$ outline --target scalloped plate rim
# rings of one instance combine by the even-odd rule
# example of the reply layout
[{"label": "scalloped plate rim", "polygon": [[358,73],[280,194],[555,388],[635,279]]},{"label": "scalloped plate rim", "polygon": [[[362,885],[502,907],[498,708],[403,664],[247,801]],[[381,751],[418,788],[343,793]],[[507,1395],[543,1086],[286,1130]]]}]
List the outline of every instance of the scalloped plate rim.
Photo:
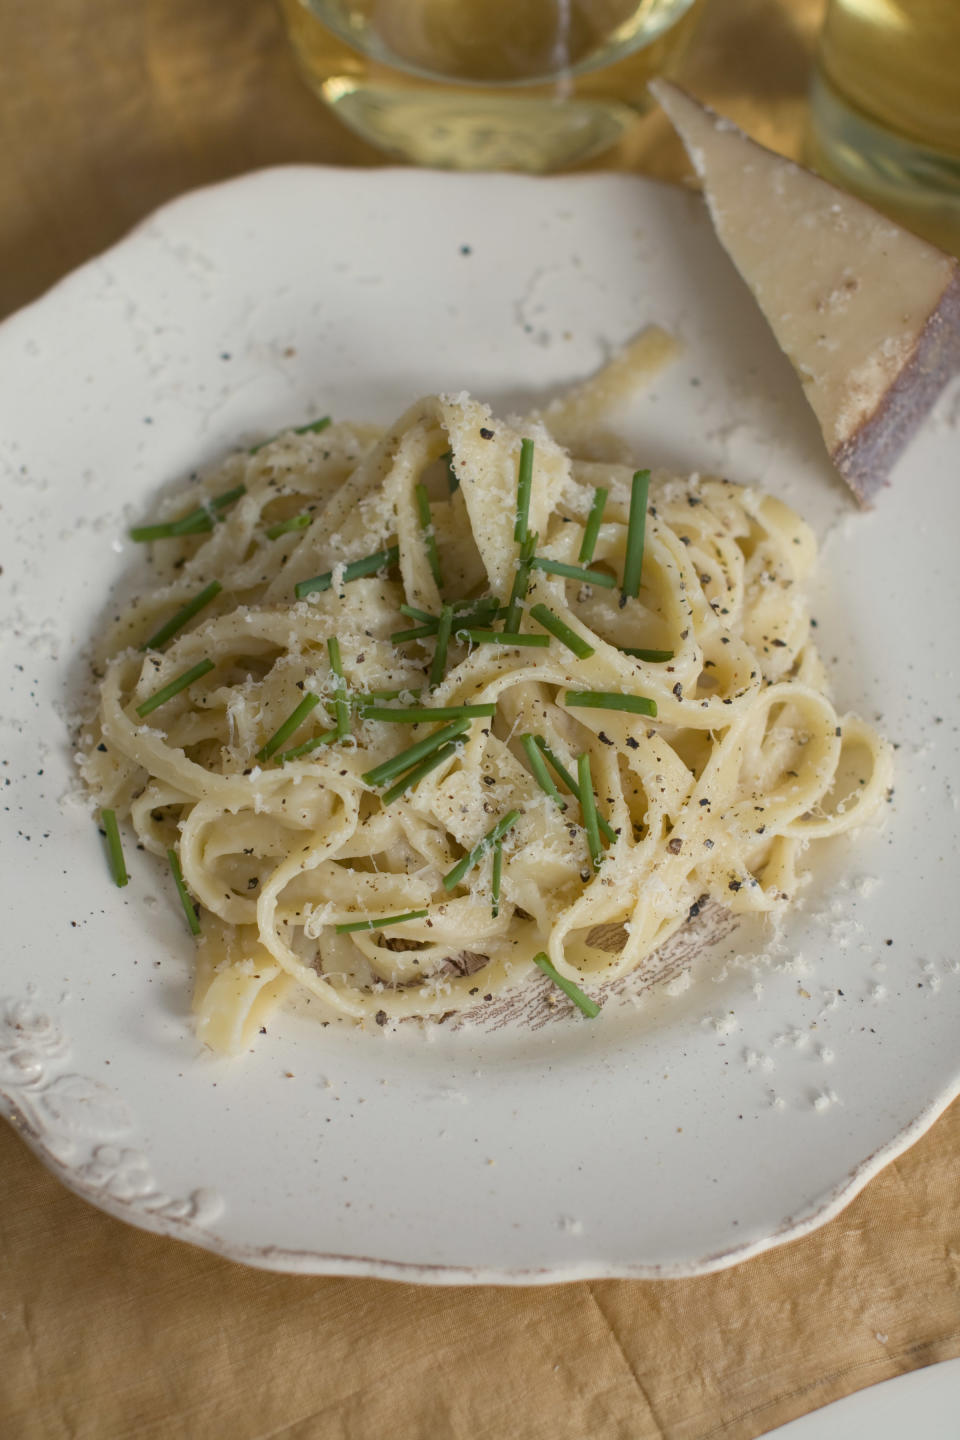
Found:
[{"label": "scalloped plate rim", "polygon": [[67,1189],[91,1205],[118,1220],[151,1233],[185,1242],[233,1262],[277,1273],[386,1280],[442,1286],[467,1285],[502,1285],[517,1286],[562,1284],[596,1280],[672,1280],[714,1274],[811,1234],[839,1215],[880,1171],[913,1146],[960,1095],[960,1078],[955,1085],[846,1177],[811,1213],[786,1223],[770,1236],[681,1264],[616,1265],[587,1261],[565,1267],[561,1265],[533,1269],[476,1267],[396,1261],[315,1251],[289,1251],[276,1246],[246,1246],[226,1240],[204,1226],[136,1210],[135,1205],[98,1192],[57,1159],[20,1115],[15,1099],[0,1086],[0,1099],[8,1102],[4,1117],[32,1152]]}]

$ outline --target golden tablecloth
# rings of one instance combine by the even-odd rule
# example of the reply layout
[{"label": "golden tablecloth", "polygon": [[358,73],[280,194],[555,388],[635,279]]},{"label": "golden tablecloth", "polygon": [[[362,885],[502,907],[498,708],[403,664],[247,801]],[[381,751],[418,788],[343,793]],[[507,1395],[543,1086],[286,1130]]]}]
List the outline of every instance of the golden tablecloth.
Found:
[{"label": "golden tablecloth", "polygon": [[[745,1440],[847,1393],[913,1368],[960,1355],[960,1103],[906,1155],[886,1169],[839,1218],[809,1237],[715,1276],[680,1281],[582,1283],[556,1288],[433,1289],[372,1281],[296,1278],[253,1271],[117,1223],[60,1188],[6,1126],[0,1126],[0,1434],[7,1440],[196,1440],[382,1436],[507,1440]],[[0,314],[13,309],[113,241],[156,205],[188,188],[281,161],[376,164],[381,158],[326,114],[297,78],[275,11],[266,0],[55,0],[41,7],[15,2],[0,10]],[[823,0],[712,0],[684,73],[691,87],[784,153],[799,154],[810,51]],[[686,172],[682,153],[663,121],[653,117],[612,162],[672,179]]]}]

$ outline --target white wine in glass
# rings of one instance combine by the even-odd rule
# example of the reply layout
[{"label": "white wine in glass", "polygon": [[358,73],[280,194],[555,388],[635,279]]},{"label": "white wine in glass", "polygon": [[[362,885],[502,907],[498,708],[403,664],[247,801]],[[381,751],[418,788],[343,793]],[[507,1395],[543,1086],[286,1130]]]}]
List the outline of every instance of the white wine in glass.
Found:
[{"label": "white wine in glass", "polygon": [[822,30],[813,82],[810,158],[815,167],[950,249],[960,248],[960,0],[830,0]]},{"label": "white wine in glass", "polygon": [[650,106],[645,83],[675,63],[692,29],[701,0],[279,0],[295,51],[310,85],[349,127],[394,157],[438,168],[550,171],[579,163],[615,144]]}]

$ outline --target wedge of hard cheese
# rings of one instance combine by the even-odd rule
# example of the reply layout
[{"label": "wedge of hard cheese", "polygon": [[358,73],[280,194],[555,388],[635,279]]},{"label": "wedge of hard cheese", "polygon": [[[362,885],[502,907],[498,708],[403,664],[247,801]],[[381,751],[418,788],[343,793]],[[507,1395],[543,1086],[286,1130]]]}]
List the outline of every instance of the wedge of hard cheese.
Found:
[{"label": "wedge of hard cheese", "polygon": [[716,233],[754,296],[780,344],[799,375],[833,461],[862,503],[869,503],[897,457],[951,375],[960,369],[960,268],[957,261],[800,166],[756,144],[733,124],[661,79],[649,86],[679,133],[701,180]]}]

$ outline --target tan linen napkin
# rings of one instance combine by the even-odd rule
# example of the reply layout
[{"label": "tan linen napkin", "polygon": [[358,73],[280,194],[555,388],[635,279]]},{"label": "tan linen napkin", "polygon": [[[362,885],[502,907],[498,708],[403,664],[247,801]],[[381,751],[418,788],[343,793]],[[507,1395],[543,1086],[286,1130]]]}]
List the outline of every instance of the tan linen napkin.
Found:
[{"label": "tan linen napkin", "polygon": [[[648,1440],[745,1440],[867,1384],[960,1353],[960,1103],[908,1154],[887,1169],[838,1219],[811,1236],[716,1276],[673,1282],[609,1282],[544,1289],[432,1289],[368,1281],[293,1278],[252,1271],[118,1224],[62,1189],[5,1126],[0,1126],[0,1435],[5,1440],[307,1440],[389,1436],[405,1440]],[[44,6],[0,6],[0,314],[25,302],[165,200],[193,186],[280,161],[376,164],[380,158],[329,117],[298,80],[274,9],[264,0],[49,0]],[[809,53],[823,0],[712,0],[686,70],[689,85],[786,153],[799,154]],[[616,164],[673,179],[686,173],[684,157],[664,122],[653,116],[615,157]]]},{"label": "tan linen napkin", "polygon": [[290,1277],[249,1270],[181,1244],[125,1227],[62,1189],[6,1126],[0,1126],[0,1431],[6,1440],[258,1440],[286,1437],[360,1440],[745,1440],[865,1385],[960,1353],[960,1102],[912,1150],[885,1170],[839,1218],[812,1235],[716,1275],[679,1281],[582,1283],[552,1288],[430,1288],[374,1281]]}]

